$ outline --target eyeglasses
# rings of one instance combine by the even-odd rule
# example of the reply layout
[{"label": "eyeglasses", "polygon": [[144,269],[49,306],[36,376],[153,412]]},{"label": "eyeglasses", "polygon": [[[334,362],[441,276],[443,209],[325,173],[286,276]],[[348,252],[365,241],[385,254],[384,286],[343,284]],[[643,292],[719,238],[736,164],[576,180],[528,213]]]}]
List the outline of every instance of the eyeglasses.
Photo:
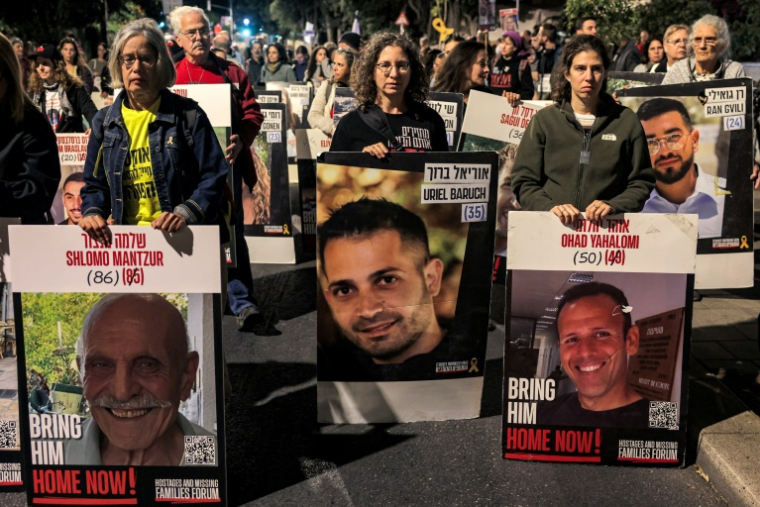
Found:
[{"label": "eyeglasses", "polygon": [[676,133],[674,133],[662,139],[651,138],[647,140],[648,148],[650,155],[656,155],[660,150],[661,144],[664,142],[667,148],[674,151],[679,150],[685,145],[686,140],[686,136]]},{"label": "eyeglasses", "polygon": [[717,37],[695,37],[693,40],[695,46],[701,46],[703,42],[707,47],[711,47],[716,45],[718,41]]},{"label": "eyeglasses", "polygon": [[198,34],[202,38],[207,38],[210,34],[210,29],[203,27],[205,28],[200,28],[188,30],[184,32],[179,32],[190,39],[194,39]]},{"label": "eyeglasses", "polygon": [[130,69],[133,67],[137,60],[139,60],[141,65],[147,67],[151,67],[155,65],[157,61],[157,56],[150,54],[146,54],[142,55],[122,55],[118,58],[121,64],[128,69]]},{"label": "eyeglasses", "polygon": [[[390,75],[391,72],[394,67],[394,65],[389,62],[380,62],[376,66],[386,77]],[[410,64],[407,62],[398,62],[395,67],[399,75],[404,75],[408,73],[410,69]]]}]

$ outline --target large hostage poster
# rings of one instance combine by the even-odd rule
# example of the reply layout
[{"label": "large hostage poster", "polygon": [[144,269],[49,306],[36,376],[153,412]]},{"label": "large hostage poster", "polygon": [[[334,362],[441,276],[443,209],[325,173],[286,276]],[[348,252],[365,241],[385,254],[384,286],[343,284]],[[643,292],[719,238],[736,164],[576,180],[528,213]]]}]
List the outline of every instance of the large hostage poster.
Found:
[{"label": "large hostage poster", "polygon": [[600,222],[581,218],[565,226],[550,212],[522,212],[511,217],[509,225],[507,304],[502,450],[504,458],[518,460],[652,466],[684,466],[688,401],[688,362],[690,345],[693,281],[696,262],[697,219],[696,215],[630,214],[607,217]]},{"label": "large hostage poster", "polygon": [[643,213],[693,213],[699,215],[699,232],[696,280],[696,289],[752,287],[754,278],[753,227],[753,182],[749,179],[753,166],[753,134],[751,108],[752,81],[745,78],[674,85],[633,88],[617,91],[621,103],[635,111],[640,120],[649,144],[649,153],[657,181],[656,186],[643,209]]},{"label": "large hostage poster", "polygon": [[20,386],[22,448],[25,458],[28,501],[32,505],[177,505],[226,504],[226,489],[220,305],[221,254],[217,227],[188,227],[172,235],[146,227],[111,226],[112,238],[110,245],[99,244],[75,227],[11,226],[10,239],[16,254],[13,265],[13,291],[23,304],[15,308]]},{"label": "large hostage poster", "polygon": [[318,419],[322,422],[401,422],[473,418],[479,415],[482,390],[490,292],[490,263],[493,234],[496,154],[490,153],[391,153],[385,161],[363,154],[327,153],[317,167],[318,343]]}]

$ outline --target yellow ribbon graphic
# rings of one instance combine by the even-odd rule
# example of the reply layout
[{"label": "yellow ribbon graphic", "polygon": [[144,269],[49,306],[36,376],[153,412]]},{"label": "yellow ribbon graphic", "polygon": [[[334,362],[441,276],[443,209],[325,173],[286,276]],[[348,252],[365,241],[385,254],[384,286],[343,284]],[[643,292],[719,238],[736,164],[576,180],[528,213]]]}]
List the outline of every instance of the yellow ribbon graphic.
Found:
[{"label": "yellow ribbon graphic", "polygon": [[439,41],[442,43],[448,36],[454,33],[454,29],[446,27],[445,22],[440,18],[434,18],[432,21],[432,25],[434,29],[440,33]]},{"label": "yellow ribbon graphic", "polygon": [[477,366],[478,362],[477,358],[472,358],[470,362],[470,367],[468,371],[469,373],[473,373],[474,372],[478,374],[479,370]]},{"label": "yellow ribbon graphic", "polygon": [[741,237],[741,240],[740,249],[749,249],[748,239],[746,235],[745,235]]},{"label": "yellow ribbon graphic", "polygon": [[283,234],[286,235],[290,235],[289,229],[287,224],[284,224],[283,227]]}]

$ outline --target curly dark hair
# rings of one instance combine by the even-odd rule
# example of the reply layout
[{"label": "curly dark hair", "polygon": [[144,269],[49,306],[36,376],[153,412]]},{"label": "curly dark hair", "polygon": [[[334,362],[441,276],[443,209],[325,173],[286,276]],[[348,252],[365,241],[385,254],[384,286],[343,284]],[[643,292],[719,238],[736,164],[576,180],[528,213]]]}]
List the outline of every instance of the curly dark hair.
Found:
[{"label": "curly dark hair", "polygon": [[[565,77],[565,73],[570,68],[575,57],[580,53],[588,51],[592,51],[598,54],[602,60],[605,73],[611,68],[611,60],[601,39],[592,35],[576,35],[565,45],[562,51],[560,64],[555,66],[551,76],[551,100],[558,104],[564,101],[570,102],[572,91],[571,86]],[[606,93],[607,82],[606,77],[601,88],[600,95]]]},{"label": "curly dark hair", "polygon": [[[76,86],[83,87],[83,82],[78,77],[70,75],[66,69],[66,65],[63,60],[57,59],[53,61],[53,75],[55,79],[62,87],[64,91],[68,91],[72,87]],[[38,64],[35,58],[31,63],[31,71],[29,77],[28,91],[32,92],[41,93],[44,88],[44,81],[41,79],[36,71]]]},{"label": "curly dark hair", "polygon": [[471,68],[475,62],[480,51],[486,51],[485,44],[472,40],[462,42],[455,47],[446,59],[436,75],[436,79],[434,87],[434,91],[439,92],[450,92],[467,94],[472,85],[469,81],[468,75]]},{"label": "curly dark hair", "polygon": [[380,53],[387,47],[393,46],[401,48],[409,60],[410,68],[410,81],[404,93],[404,99],[408,108],[412,109],[421,105],[428,100],[429,92],[429,79],[419,55],[419,49],[413,41],[405,36],[389,32],[379,32],[369,40],[352,69],[350,85],[354,90],[359,107],[364,108],[376,102],[378,94],[378,90],[375,81],[376,66]]}]

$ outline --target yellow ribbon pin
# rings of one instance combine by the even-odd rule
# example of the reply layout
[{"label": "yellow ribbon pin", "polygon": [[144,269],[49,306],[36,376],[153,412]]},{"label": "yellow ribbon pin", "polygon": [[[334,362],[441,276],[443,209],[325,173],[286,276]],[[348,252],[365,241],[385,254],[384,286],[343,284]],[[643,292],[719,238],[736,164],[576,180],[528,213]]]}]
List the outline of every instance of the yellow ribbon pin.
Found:
[{"label": "yellow ribbon pin", "polygon": [[439,40],[442,44],[446,38],[453,33],[455,29],[446,27],[445,22],[440,18],[434,18],[432,21],[432,25],[434,29],[440,33],[440,37]]},{"label": "yellow ribbon pin", "polygon": [[284,224],[283,227],[283,233],[284,235],[288,235],[290,234],[289,229],[287,224]]},{"label": "yellow ribbon pin", "polygon": [[477,366],[478,362],[477,358],[472,358],[470,361],[470,367],[468,371],[469,373],[473,373],[473,372],[477,373],[479,372],[479,368]]},{"label": "yellow ribbon pin", "polygon": [[746,235],[742,235],[744,236],[741,236],[741,240],[740,249],[749,249],[748,239]]}]

